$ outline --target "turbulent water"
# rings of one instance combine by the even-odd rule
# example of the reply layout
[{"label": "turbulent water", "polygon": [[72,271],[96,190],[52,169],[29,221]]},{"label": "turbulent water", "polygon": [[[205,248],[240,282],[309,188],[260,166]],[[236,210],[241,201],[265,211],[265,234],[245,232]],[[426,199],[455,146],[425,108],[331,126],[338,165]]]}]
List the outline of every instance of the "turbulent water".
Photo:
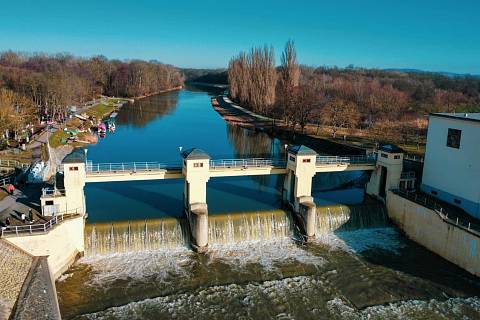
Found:
[{"label": "turbulent water", "polygon": [[294,240],[296,231],[288,214],[280,210],[210,216],[210,249],[207,255],[197,255],[186,247],[182,223],[173,219],[164,219],[89,225],[86,236],[87,248],[86,256],[67,272],[57,284],[62,314],[67,319],[245,319],[478,319],[480,315],[480,285],[477,279],[407,240],[389,223],[381,206],[332,206],[318,208],[317,238],[313,243],[305,245]]}]

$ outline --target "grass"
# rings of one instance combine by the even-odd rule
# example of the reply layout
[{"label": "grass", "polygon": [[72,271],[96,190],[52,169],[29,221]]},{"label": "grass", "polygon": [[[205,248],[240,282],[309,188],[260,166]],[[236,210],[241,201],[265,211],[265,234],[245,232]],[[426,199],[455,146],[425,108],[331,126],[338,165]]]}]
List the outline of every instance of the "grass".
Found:
[{"label": "grass", "polygon": [[66,141],[70,135],[62,130],[63,129],[60,129],[56,131],[49,137],[49,143],[52,148],[56,148],[60,146],[66,144],[62,142],[65,141]]},{"label": "grass", "polygon": [[110,104],[105,104],[101,103],[94,106],[87,110],[86,113],[89,116],[93,116],[97,118],[97,119],[101,119],[115,110],[115,107],[109,103]]},{"label": "grass", "polygon": [[[89,116],[95,117],[98,120],[103,118],[111,113],[115,110],[115,106],[113,104],[117,101],[122,101],[122,99],[113,99],[109,98],[106,104],[102,103],[95,105],[88,109],[85,113]],[[70,134],[61,129],[58,130],[51,135],[49,139],[50,146],[53,148],[56,148],[60,146],[66,144],[62,142],[67,140],[70,136]],[[67,120],[65,127],[69,130],[74,130],[79,129],[82,125],[86,126],[88,122],[83,123],[79,118],[74,118],[68,121]]]}]

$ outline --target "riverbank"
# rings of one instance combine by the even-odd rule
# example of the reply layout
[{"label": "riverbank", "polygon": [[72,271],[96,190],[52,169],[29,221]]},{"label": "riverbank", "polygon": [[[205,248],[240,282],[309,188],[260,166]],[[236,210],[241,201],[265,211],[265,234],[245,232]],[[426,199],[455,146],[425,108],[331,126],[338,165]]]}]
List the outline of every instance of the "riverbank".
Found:
[{"label": "riverbank", "polygon": [[364,131],[354,135],[351,130],[344,129],[340,128],[334,138],[330,133],[331,127],[313,124],[308,124],[304,129],[305,133],[297,132],[293,132],[291,127],[285,125],[284,121],[263,116],[255,113],[234,103],[227,96],[222,95],[212,98],[212,106],[227,122],[247,129],[267,132],[278,137],[293,139],[297,144],[304,144],[314,149],[316,144],[323,147],[328,146],[329,150],[341,152],[337,154],[353,153],[356,154],[363,153],[367,150],[375,149],[379,144],[388,143],[396,143],[409,154],[409,157],[421,160],[425,151],[425,147],[424,143],[400,143],[387,139],[380,141],[371,138]]},{"label": "riverbank", "polygon": [[134,102],[135,100],[139,100],[152,96],[160,94],[169,92],[176,91],[183,89],[183,86],[179,86],[172,88],[158,91],[156,92],[144,95],[135,97],[132,99],[129,100],[134,100],[129,102]]}]

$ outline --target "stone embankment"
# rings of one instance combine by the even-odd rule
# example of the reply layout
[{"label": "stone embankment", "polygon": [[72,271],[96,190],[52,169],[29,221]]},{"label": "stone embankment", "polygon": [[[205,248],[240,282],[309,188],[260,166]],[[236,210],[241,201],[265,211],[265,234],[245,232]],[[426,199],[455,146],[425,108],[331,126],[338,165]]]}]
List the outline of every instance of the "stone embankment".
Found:
[{"label": "stone embankment", "polygon": [[27,253],[3,240],[0,240],[0,320],[8,319],[14,307],[23,285],[33,263],[33,257]]},{"label": "stone embankment", "polygon": [[54,282],[48,266],[48,262],[46,257],[38,257],[35,258],[30,272],[21,291],[17,302],[17,306],[13,315],[12,314],[12,319],[17,320],[37,319],[54,320],[61,319],[56,291]]}]

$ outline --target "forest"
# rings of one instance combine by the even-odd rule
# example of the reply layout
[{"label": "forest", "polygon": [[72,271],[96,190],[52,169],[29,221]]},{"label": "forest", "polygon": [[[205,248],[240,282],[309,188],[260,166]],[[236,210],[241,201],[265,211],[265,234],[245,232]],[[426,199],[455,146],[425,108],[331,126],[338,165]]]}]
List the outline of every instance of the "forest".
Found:
[{"label": "forest", "polygon": [[352,134],[359,130],[376,136],[389,135],[402,137],[406,134],[417,136],[425,135],[428,112],[480,112],[480,78],[471,76],[448,76],[436,73],[368,69],[356,68],[352,66],[345,68],[311,67],[301,65],[297,58],[297,53],[293,41],[288,41],[281,55],[280,66],[275,65],[273,48],[267,47],[254,48],[248,52],[242,52],[231,59],[228,69],[229,93],[233,100],[259,114],[271,116],[282,121],[293,131],[297,129],[304,131],[307,125],[326,126],[334,138],[339,130]]},{"label": "forest", "polygon": [[61,121],[66,118],[70,106],[79,106],[102,95],[121,97],[136,97],[148,95],[167,89],[177,87],[183,84],[183,75],[177,68],[155,61],[132,60],[128,61],[110,60],[102,56],[98,56],[90,58],[80,58],[67,54],[48,55],[44,54],[24,54],[9,51],[0,53],[0,131],[3,138],[15,136],[17,131],[28,124],[46,120]]}]

